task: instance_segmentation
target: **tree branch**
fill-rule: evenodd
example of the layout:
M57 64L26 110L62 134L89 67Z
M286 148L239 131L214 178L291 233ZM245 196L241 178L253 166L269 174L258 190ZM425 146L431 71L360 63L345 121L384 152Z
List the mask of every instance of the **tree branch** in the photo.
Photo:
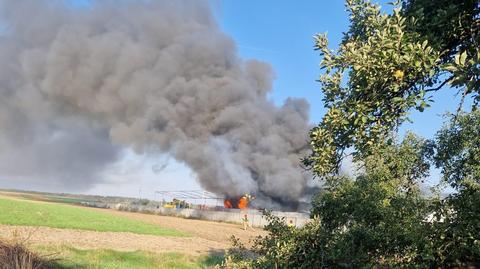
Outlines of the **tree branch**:
M437 90L439 90L454 78L454 76L452 76L450 77L441 83L438 87L425 90L425 92L439 91Z
M465 99L465 98L468 92L468 88L466 86L463 91L460 103L457 109L453 119L453 123L455 124L459 115L462 111L463 106Z

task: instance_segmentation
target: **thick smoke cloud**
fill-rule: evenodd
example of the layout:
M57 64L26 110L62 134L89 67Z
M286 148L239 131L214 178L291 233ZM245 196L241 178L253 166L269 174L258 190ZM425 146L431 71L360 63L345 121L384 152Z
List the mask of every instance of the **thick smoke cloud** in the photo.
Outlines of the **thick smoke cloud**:
M34 0L0 1L0 17L3 30L0 39L0 162L0 175L42 180L77 187L87 188L95 184L99 173L118 158L121 149L130 147L138 152L153 151L168 153L178 161L183 162L195 172L201 185L208 190L223 195L241 195L245 193L255 193L263 203L291 204L304 196L311 177L299 167L299 161L307 149L308 103L300 99L289 99L279 108L268 100L274 75L269 65L255 60L245 61L238 57L234 42L220 30L213 17L207 2L195 0L187 1L95 1L87 8L73 8L64 1L46 1Z

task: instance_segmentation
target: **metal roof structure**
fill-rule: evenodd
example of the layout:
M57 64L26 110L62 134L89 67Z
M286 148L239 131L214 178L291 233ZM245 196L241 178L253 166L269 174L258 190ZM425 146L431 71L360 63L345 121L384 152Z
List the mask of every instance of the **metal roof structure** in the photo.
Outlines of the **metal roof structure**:
M200 190L176 190L174 191L155 191L156 194L168 197L179 199L201 199L218 200L222 200L225 198L218 196L218 195L211 192Z

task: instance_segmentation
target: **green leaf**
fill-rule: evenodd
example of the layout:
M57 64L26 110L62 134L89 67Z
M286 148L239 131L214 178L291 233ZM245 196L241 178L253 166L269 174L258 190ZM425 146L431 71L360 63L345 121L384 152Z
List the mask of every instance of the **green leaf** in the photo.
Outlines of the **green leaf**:
M426 48L428 44L428 40L425 40L422 44L422 49L425 50L425 48Z
M400 97L394 97L392 100L392 102L397 103L403 102L404 100L404 98Z
M442 68L445 70L454 73L452 72L456 72L458 69L455 65L449 64L447 65L446 65Z
M465 64L465 63L467 56L467 52L465 51L460 55L459 60L459 65L464 66Z

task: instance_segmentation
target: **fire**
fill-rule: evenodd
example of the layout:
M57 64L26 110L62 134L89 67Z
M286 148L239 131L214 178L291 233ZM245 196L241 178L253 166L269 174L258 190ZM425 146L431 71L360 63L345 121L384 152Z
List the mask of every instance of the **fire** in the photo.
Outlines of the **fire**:
M248 201L247 197L244 196L240 198L237 204L238 208L240 209L244 209L248 208Z
M224 202L224 207L227 208L233 208L232 201L229 199L225 199Z
M247 209L250 201L252 199L250 195L243 195L245 196L234 198L226 198L224 201L224 207L227 208Z

